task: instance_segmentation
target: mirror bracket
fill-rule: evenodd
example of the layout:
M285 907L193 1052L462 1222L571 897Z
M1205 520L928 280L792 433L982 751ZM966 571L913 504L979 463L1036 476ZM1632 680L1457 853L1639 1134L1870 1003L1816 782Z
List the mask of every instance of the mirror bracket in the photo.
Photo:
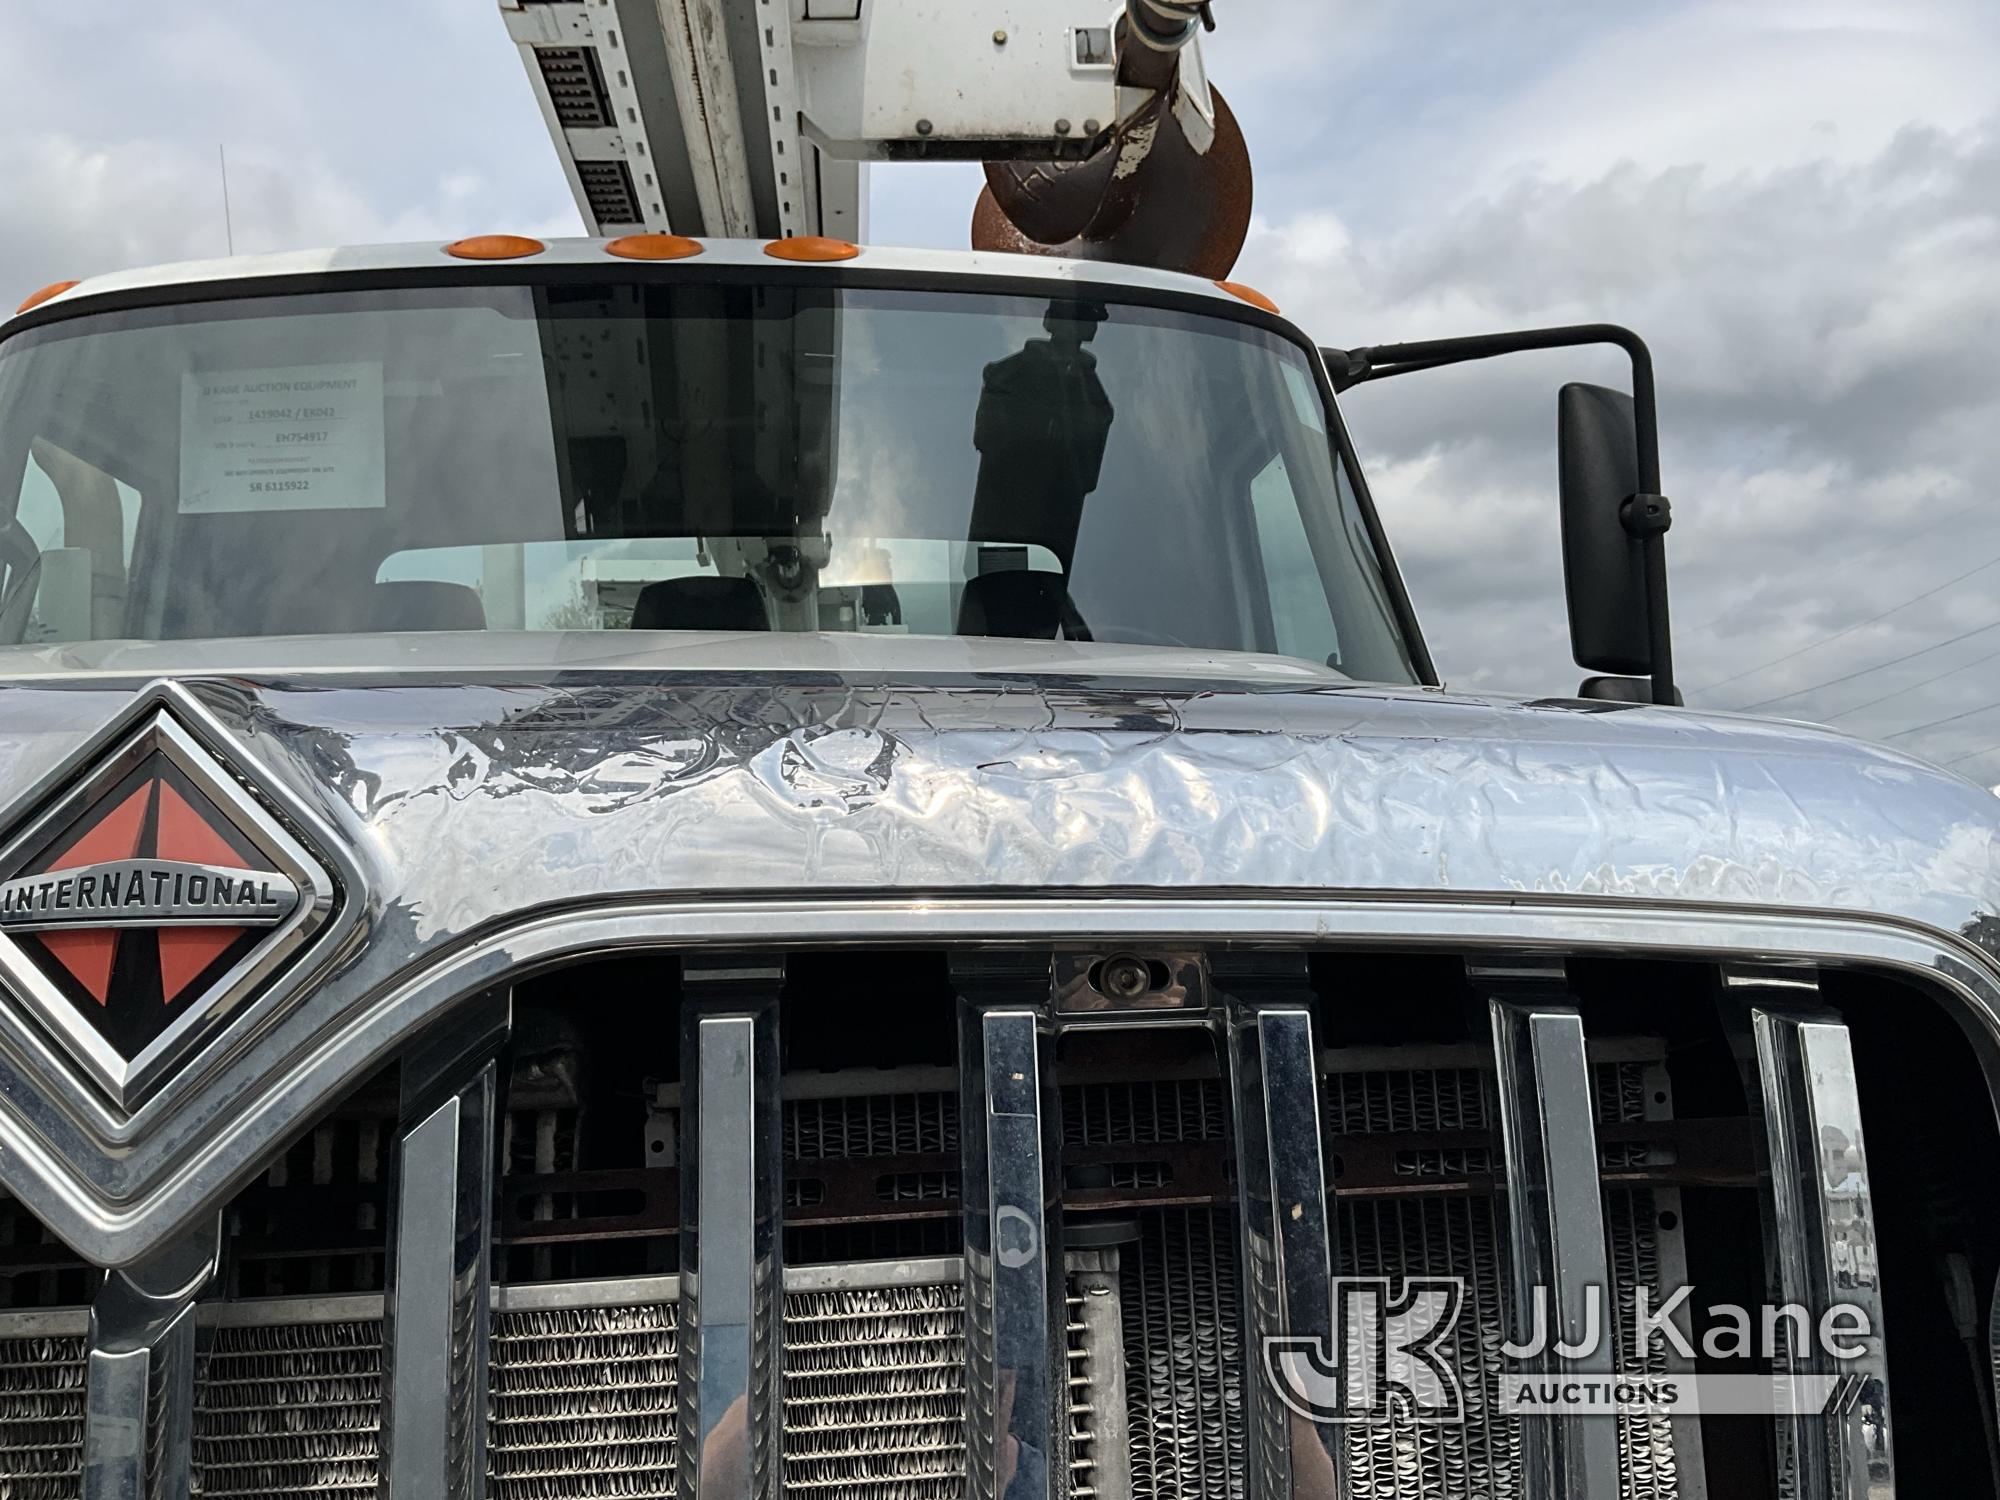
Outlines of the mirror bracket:
M1663 534L1670 529L1672 520L1670 501L1664 495L1644 494L1633 494L1624 501L1620 511L1621 524L1628 535L1642 539Z
M1378 379L1527 351L1602 345L1616 346L1628 356L1632 375L1632 412L1636 487L1620 508L1621 527L1641 545L1650 688L1654 703L1668 705L1681 701L1674 684L1664 539L1672 511L1660 490L1660 468L1654 372L1650 351L1638 334L1617 325L1591 324L1528 330L1498 334L1320 351L1324 366L1336 393Z

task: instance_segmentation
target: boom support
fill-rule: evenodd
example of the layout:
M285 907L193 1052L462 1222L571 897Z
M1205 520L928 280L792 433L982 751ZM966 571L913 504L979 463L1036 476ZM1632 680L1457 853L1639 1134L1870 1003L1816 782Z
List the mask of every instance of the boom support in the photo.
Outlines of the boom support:
M1218 109L1201 71L1197 34L1208 7L1188 0L1006 0L975 8L954 0L499 0L586 224L598 235L650 232L765 238L813 234L853 240L865 237L866 161L940 159L1079 164L1101 167L1065 185L1075 229L1133 218L1134 167L1151 159L1157 138L1200 164L1218 138ZM1149 245L1240 243L1234 220L1248 218L1247 164L1236 136L1225 141L1226 210L1219 232L1181 161L1166 170L1152 196L1188 200L1193 231L1144 232L1103 252L1112 258L1148 260ZM1033 184L1000 206L1031 238L997 247L1048 250L1072 237L1039 235L1024 212Z

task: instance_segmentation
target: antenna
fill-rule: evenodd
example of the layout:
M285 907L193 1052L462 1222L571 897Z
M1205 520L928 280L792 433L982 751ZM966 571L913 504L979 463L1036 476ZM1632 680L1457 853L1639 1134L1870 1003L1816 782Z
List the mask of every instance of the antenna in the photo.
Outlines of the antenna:
M228 254L234 256L233 227L227 171L226 146L218 143L218 152L221 174L222 195L225 218L225 229Z

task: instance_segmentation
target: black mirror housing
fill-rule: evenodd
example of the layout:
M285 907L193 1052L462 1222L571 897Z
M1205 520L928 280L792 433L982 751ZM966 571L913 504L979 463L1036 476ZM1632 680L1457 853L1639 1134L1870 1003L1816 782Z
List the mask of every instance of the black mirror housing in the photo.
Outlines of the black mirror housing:
M1561 388L1558 400L1559 482L1562 552L1573 655L1577 664L1592 672L1641 677L1653 672L1644 543L1624 522L1625 502L1642 490L1634 399L1620 391L1574 382Z
M1597 673L1648 676L1654 703L1676 704L1664 540L1672 510L1660 487L1655 384L1650 350L1632 330L1609 324L1589 324L1458 338L1321 351L1335 389L1393 376L1532 350L1612 345L1626 352L1632 367L1633 395L1578 383L1563 387L1559 397L1558 425L1562 539L1573 652L1577 664Z

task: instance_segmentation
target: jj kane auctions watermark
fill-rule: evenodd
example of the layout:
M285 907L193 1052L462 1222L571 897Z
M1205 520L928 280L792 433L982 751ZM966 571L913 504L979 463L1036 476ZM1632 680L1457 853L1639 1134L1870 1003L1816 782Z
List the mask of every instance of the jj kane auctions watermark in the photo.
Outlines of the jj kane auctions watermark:
M1847 1377L1846 1369L1876 1350L1868 1309L1839 1303L1816 1315L1800 1304L1709 1305L1697 1339L1689 1333L1695 1288L1683 1287L1656 1303L1651 1288L1636 1287L1626 1316L1622 1351L1606 1289L1592 1286L1571 1318L1557 1318L1547 1287L1534 1288L1524 1335L1498 1345L1506 1362L1493 1398L1502 1414L1817 1414ZM1399 1420L1451 1425L1465 1421L1464 1375L1452 1351L1468 1288L1461 1278L1338 1278L1334 1284L1334 1348L1318 1338L1278 1337L1264 1340L1265 1375L1287 1407L1317 1423L1349 1423ZM1711 1361L1764 1360L1778 1375L1693 1373L1687 1368L1703 1355Z

